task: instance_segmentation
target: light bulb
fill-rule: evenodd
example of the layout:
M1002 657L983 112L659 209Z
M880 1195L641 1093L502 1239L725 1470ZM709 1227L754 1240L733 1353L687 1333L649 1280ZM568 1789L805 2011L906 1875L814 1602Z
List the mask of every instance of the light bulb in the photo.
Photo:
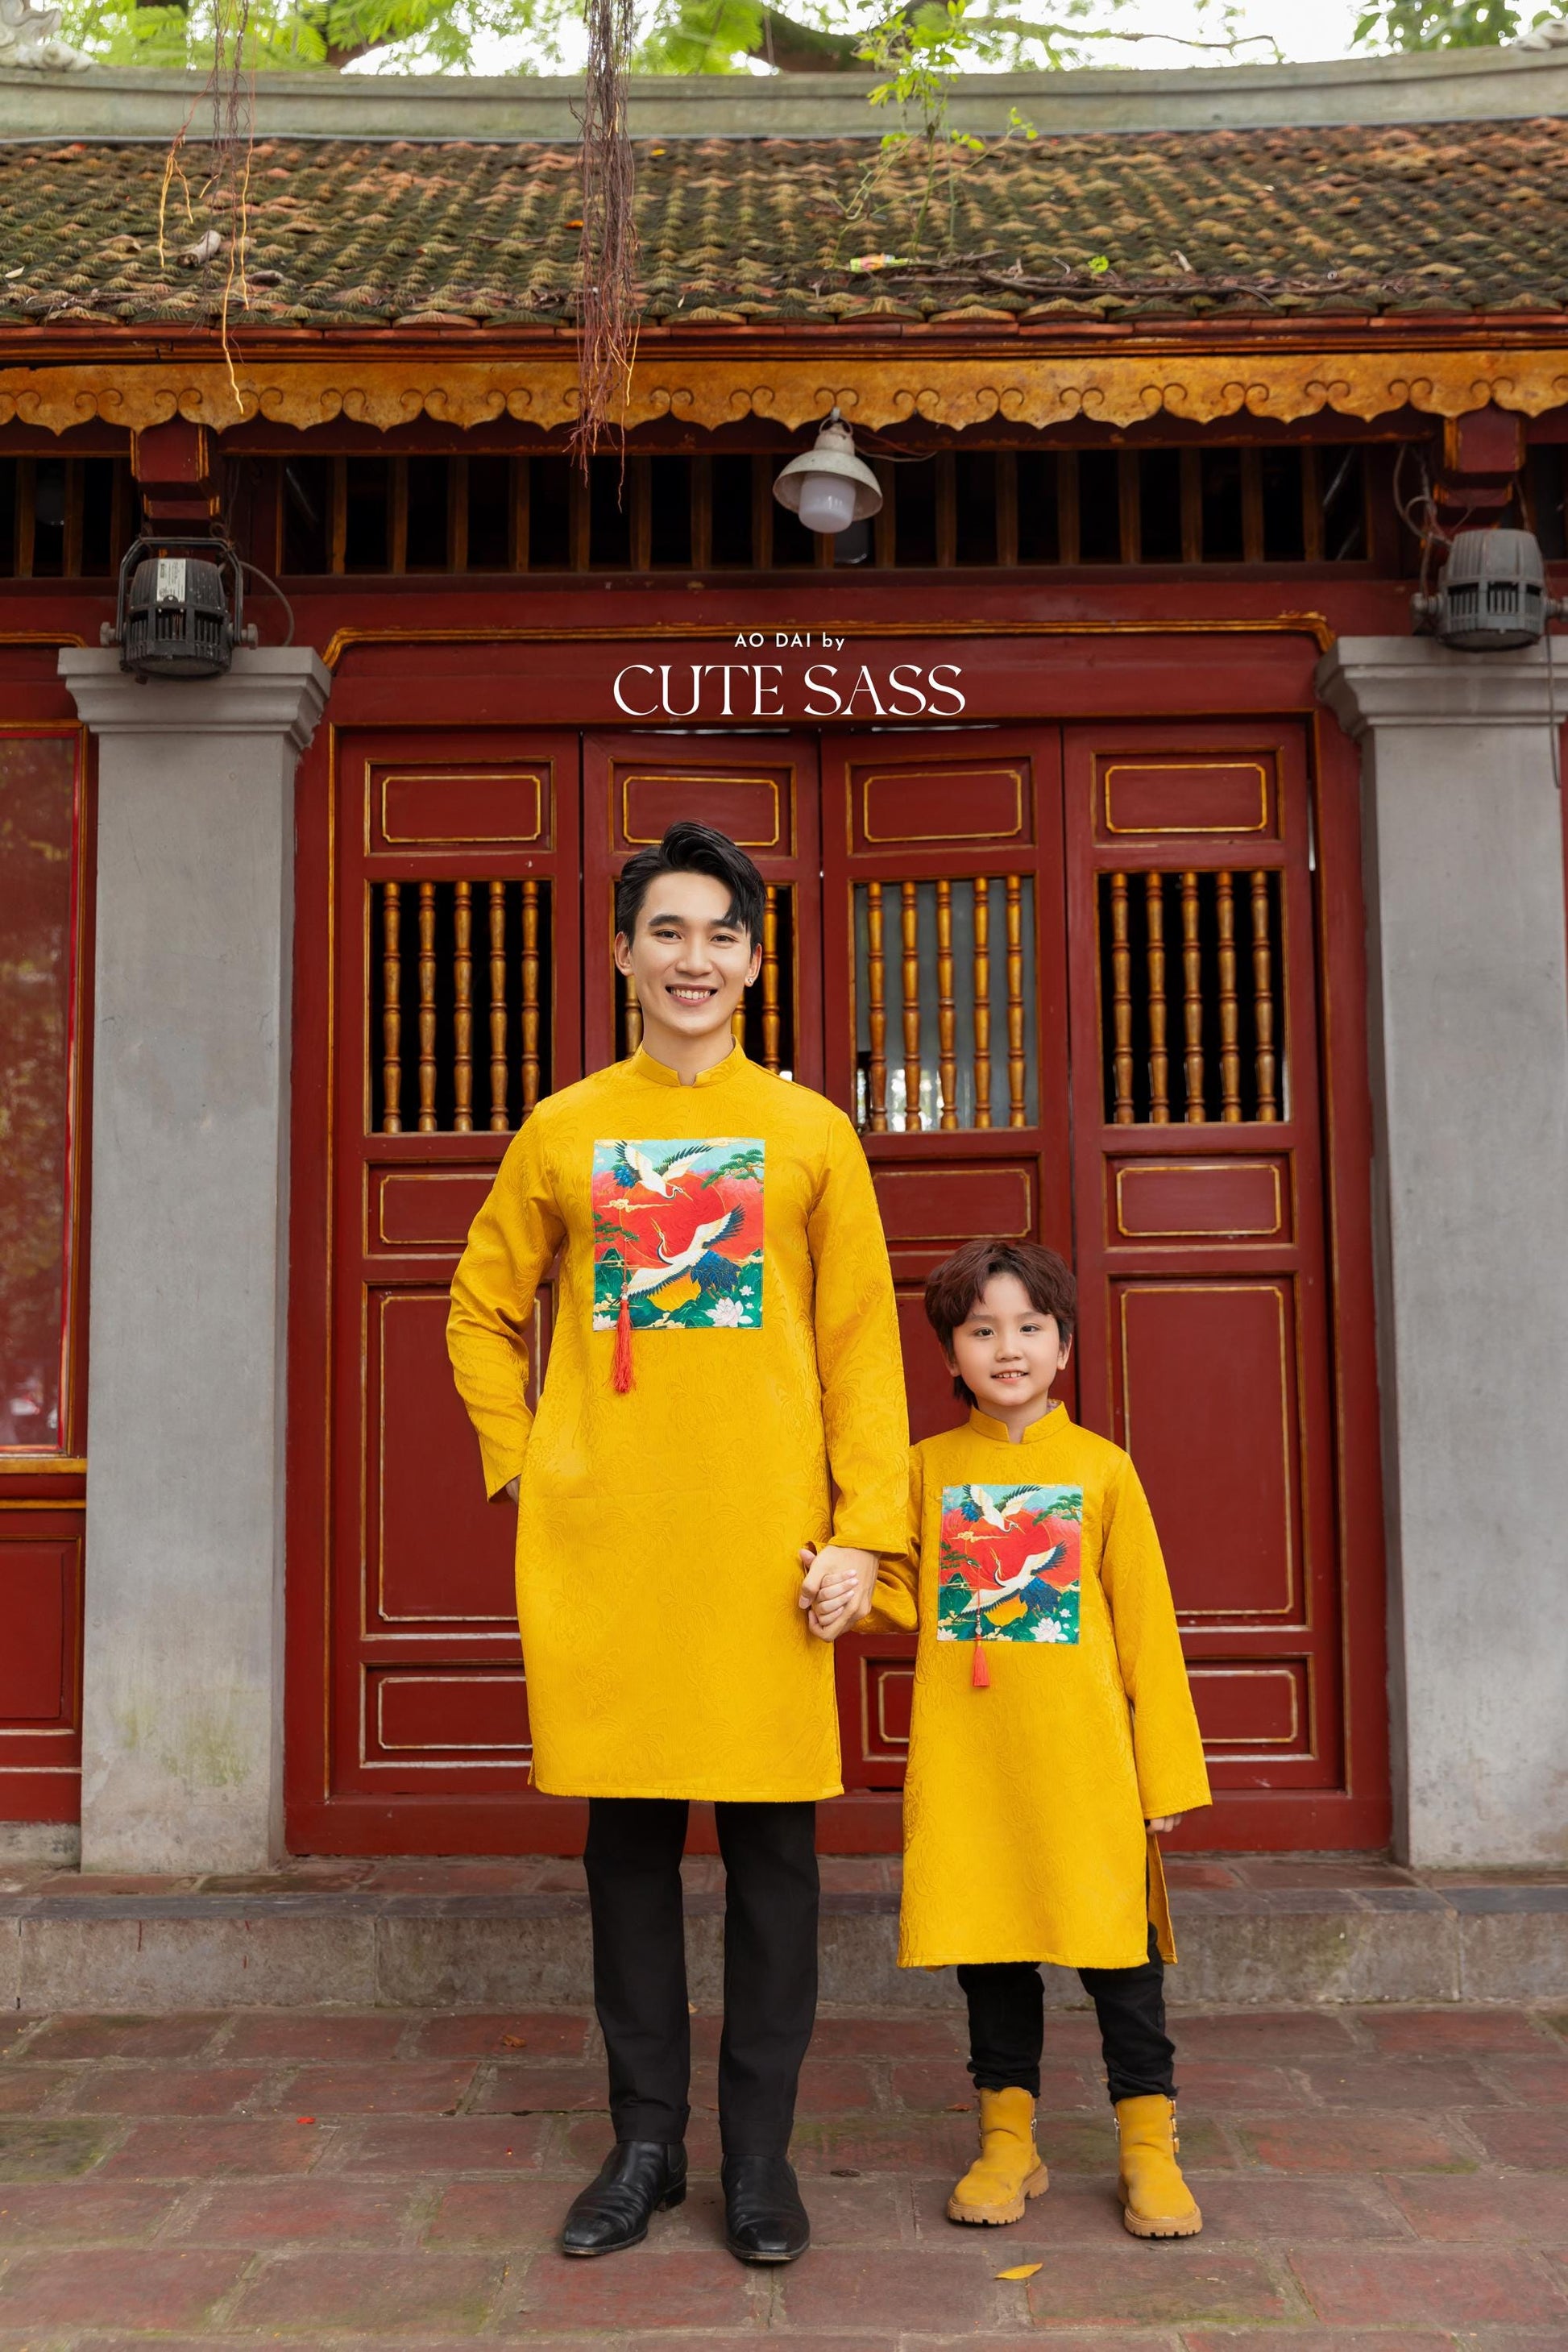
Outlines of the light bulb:
M806 472L802 478L798 512L801 524L815 533L836 534L847 527L854 519L856 486L852 479L837 474Z

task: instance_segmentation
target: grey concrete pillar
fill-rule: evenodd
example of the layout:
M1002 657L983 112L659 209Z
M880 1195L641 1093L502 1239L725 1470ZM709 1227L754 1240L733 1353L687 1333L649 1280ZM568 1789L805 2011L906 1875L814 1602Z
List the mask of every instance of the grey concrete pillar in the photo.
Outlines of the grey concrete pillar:
M1380 1282L1380 1353L1389 1537L1395 1780L1404 1851L1429 1867L1556 1863L1568 1859L1568 1658L1563 1599L1568 1556L1568 1011L1562 811L1552 772L1545 651L1463 656L1423 639L1346 639L1322 660L1319 689L1363 751ZM1568 662L1559 648L1559 703L1568 702Z
M99 749L82 1840L83 1868L145 1872L241 1871L265 1865L280 1851L289 1073L295 767L324 707L331 678L313 652L268 648L237 652L229 676L209 681L135 683L109 651L63 651L58 667Z

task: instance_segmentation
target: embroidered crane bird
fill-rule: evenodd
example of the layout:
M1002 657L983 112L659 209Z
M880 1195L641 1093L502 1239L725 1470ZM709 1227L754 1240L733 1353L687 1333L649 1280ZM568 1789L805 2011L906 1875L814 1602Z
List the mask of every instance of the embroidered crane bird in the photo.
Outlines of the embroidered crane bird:
M1059 1542L1027 1556L1015 1573L1008 1575L997 1571L993 1588L977 1591L963 1603L958 1613L986 1613L1005 1601L1024 1598L1033 1583L1048 1584L1051 1570L1064 1559L1067 1549L1066 1542Z
M662 1169L636 1143L628 1140L620 1144L616 1172L620 1181L631 1187L637 1186L658 1198L668 1200L675 1196L670 1179L688 1161L699 1156L704 1147L700 1144L670 1154Z
M1030 1489L1019 1488L1003 1498L1004 1508L999 1510L990 1492L984 1486L972 1486L969 1490L972 1500L983 1523L1005 1534L1014 1534L1013 1514L1024 1507Z
M657 1262L629 1274L626 1285L626 1296L633 1297L661 1289L688 1273L704 1286L726 1290L732 1287L736 1270L728 1261L711 1255L744 1221L744 1212L737 1207L707 1223L699 1224L688 1242L672 1254L668 1251L662 1233L658 1235Z

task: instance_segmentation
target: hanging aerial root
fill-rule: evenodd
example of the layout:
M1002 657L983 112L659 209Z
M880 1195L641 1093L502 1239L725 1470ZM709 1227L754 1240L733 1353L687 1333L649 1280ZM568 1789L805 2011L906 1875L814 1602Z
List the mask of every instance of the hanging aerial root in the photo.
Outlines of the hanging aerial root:
M195 201L204 204L216 225L178 257L184 264L206 269L220 252L225 255L225 275L218 312L220 343L237 410L244 411L229 334L230 313L237 288L242 306L248 304L247 260L251 172L254 148L255 67L246 68L251 0L216 0L213 26L213 55L205 87L194 97L166 153L159 195L158 238L160 266L167 268L166 219L171 191L177 180L189 225L196 225L195 205L181 158L201 100L210 99L212 121L207 175Z
M578 413L572 437L572 447L584 469L615 420L624 421L635 358L638 304L634 159L628 131L626 79L634 34L633 0L584 0L588 53L582 124L582 215L577 289L579 380Z

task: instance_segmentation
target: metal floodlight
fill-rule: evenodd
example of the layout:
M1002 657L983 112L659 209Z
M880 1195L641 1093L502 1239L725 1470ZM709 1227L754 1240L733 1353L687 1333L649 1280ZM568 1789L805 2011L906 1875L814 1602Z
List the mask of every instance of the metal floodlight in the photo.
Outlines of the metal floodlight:
M873 471L855 455L852 432L836 405L819 430L814 446L785 467L773 482L773 496L784 509L796 512L805 528L821 535L835 535L879 512L883 505L883 493Z
M257 630L244 626L242 571L231 548L217 539L141 538L129 549L120 569L115 624L101 632L101 643L121 647L121 668L144 681L150 678L202 678L224 674L230 668L236 643L253 646L258 641ZM226 570L232 593L232 615L224 577Z
M1568 604L1547 596L1544 562L1537 539L1526 530L1501 529L1460 530L1450 543L1447 562L1435 593L1415 594L1411 603L1417 633L1435 635L1443 645L1454 650L1476 651L1518 649L1539 643L1549 621L1568 615Z

